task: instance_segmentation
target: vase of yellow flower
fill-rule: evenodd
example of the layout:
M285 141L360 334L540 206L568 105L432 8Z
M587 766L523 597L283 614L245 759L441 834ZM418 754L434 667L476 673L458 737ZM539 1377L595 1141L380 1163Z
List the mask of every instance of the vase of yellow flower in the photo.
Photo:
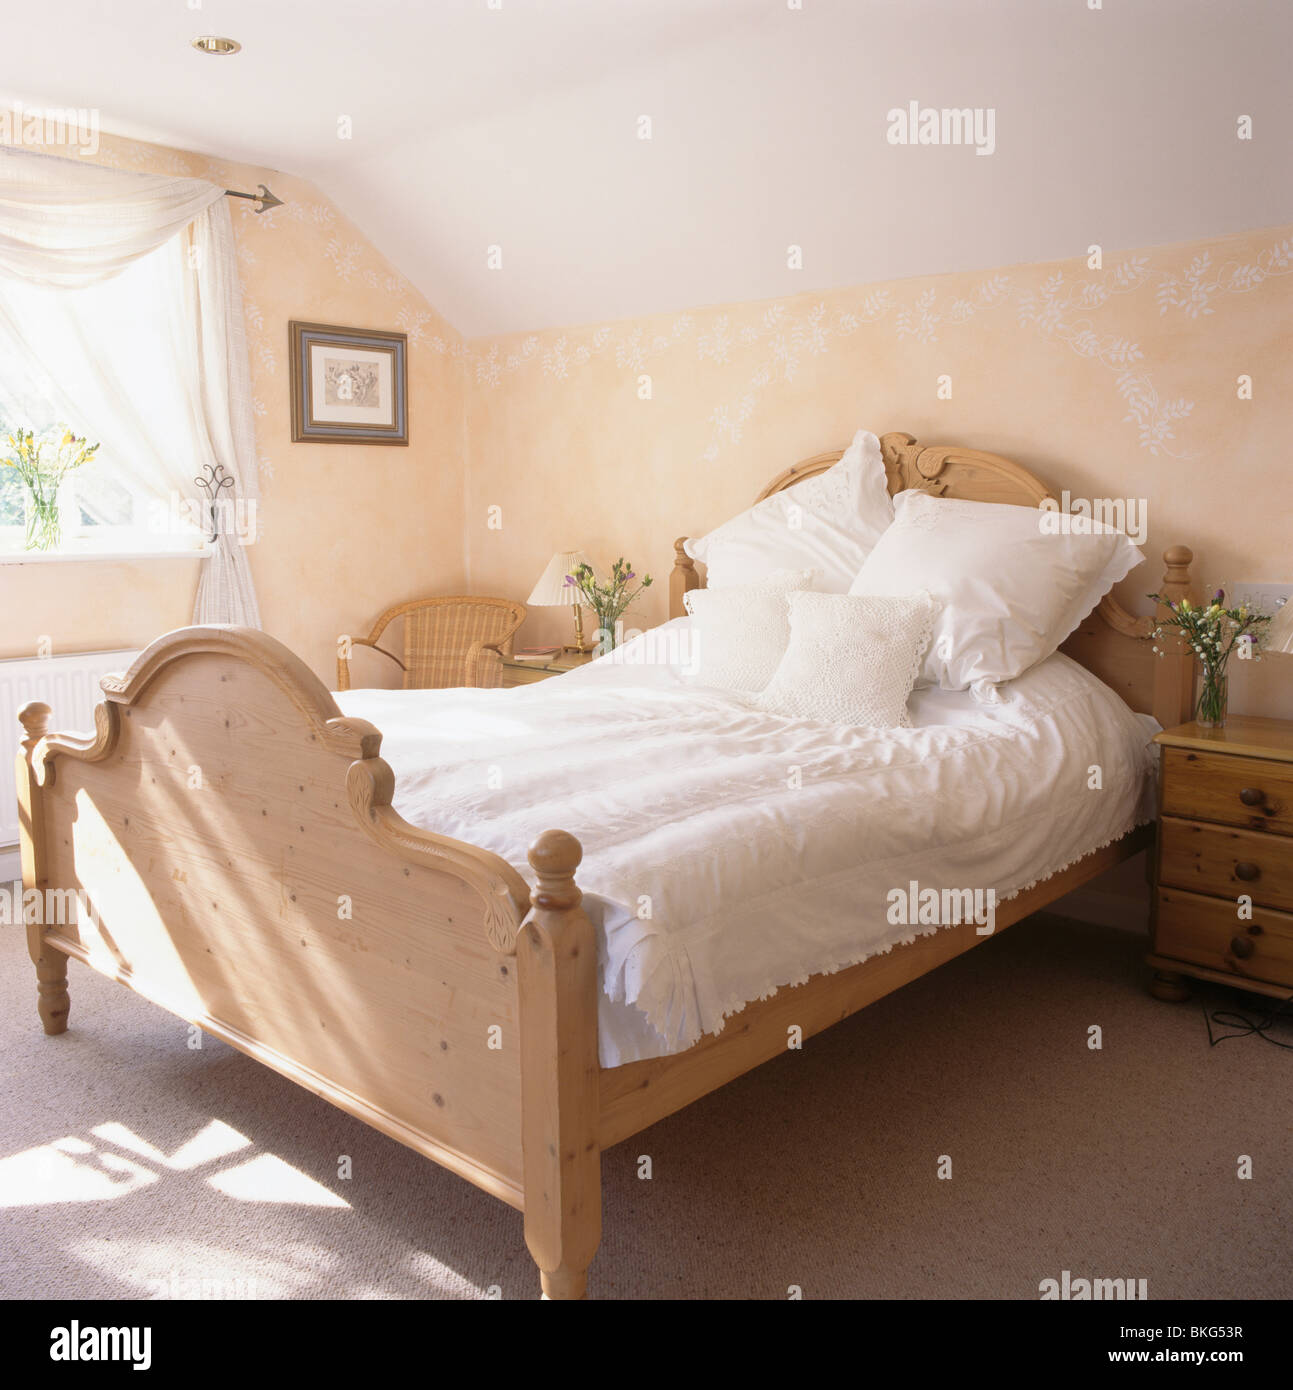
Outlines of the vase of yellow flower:
M1221 728L1225 724L1228 706L1228 661L1237 651L1242 659L1256 659L1271 619L1270 615L1250 610L1245 606L1225 608L1225 590L1217 589L1210 604L1196 605L1184 598L1177 603L1155 594L1149 596L1169 610L1155 626L1152 636L1159 640L1169 628L1177 629L1199 661L1201 668L1200 689L1195 712L1195 722L1202 728ZM1163 656L1163 650L1155 645L1154 651Z
M8 454L0 460L0 465L15 469L26 490L26 550L52 550L58 547L62 534L59 494L67 475L90 460L99 448L98 442L90 446L85 437L77 437L66 426L57 426L38 436L31 430L17 429L7 437Z

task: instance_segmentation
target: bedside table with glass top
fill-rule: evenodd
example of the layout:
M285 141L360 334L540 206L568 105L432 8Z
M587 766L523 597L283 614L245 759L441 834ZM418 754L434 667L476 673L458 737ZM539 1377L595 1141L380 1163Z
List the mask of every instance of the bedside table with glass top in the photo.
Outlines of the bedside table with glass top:
M1155 973L1150 992L1165 1000L1186 998L1183 976L1192 976L1282 998L1293 996L1293 721L1233 715L1221 729L1203 728L1193 723L1162 731L1154 741L1161 747L1158 840L1156 848L1150 965Z
M506 688L535 683L585 666L594 659L593 654L562 651L551 656L530 660L520 660L514 657L504 657L503 662L502 686Z

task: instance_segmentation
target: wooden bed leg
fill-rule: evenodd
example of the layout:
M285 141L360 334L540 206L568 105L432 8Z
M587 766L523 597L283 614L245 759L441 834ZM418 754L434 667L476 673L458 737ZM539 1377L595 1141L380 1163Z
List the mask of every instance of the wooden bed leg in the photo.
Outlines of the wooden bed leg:
M45 1034L53 1036L61 1034L67 1030L70 1002L67 986L67 956L47 946L36 963L38 1002L38 1010Z
M33 763L34 749L47 732L51 710L44 702L31 702L20 709L18 717L25 733L16 766L23 890L34 889L42 893L46 889L43 838L43 822L40 812L41 788L37 780ZM70 1004L67 988L67 957L44 941L45 922L38 920L27 926L28 949L37 973L38 1012L46 1035L57 1035L66 1031Z
M1150 994L1157 999L1169 1002L1180 1002L1186 1000L1191 996L1183 976L1177 973L1154 969L1148 988Z
M595 935L573 876L583 854L577 839L562 831L547 831L532 844L528 857L539 878L530 898L535 911L517 941L521 1051L522 1133L525 1239L541 1274L543 1296L549 1300L584 1298L587 1272L600 1240L601 1228L597 1005L599 986Z

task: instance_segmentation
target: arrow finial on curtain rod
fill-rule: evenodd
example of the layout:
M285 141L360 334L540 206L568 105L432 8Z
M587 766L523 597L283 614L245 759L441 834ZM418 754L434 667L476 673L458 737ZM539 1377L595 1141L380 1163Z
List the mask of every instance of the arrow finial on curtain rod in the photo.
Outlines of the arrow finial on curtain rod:
M259 204L255 209L256 214L262 214L274 207L283 205L283 200L278 198L263 184L258 184L260 193L248 193L231 190L225 190L226 196L247 199Z

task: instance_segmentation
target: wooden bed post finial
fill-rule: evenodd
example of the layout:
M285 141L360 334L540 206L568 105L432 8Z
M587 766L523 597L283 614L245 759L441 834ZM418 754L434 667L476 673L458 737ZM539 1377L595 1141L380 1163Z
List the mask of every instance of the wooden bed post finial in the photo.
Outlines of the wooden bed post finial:
M22 745L29 755L38 742L47 734L49 722L52 711L49 705L40 701L33 701L23 706L17 714L26 736L22 741Z
M530 847L527 856L531 865L539 877L539 883L532 895L533 904L538 908L540 895L544 897L543 907L569 908L579 905L583 895L574 882L574 873L582 859L582 846L574 836L565 831L549 830L540 835Z
M1175 630L1166 630L1156 643L1163 655L1157 658L1154 672L1153 715L1164 728L1170 728L1190 720L1193 710L1194 666L1192 653ZM1164 552L1165 573L1159 591L1165 599L1178 603L1182 598L1193 597L1190 567L1194 558L1192 550L1183 545L1173 545ZM1160 604L1156 616L1160 621L1166 611Z
M1172 598L1188 595L1190 583L1190 567L1194 558L1193 553L1188 546L1176 545L1165 550L1163 558L1166 566L1162 592Z
M539 879L531 895L533 913L520 934L517 946L520 998L522 1138L525 1238L540 1271L544 1298L575 1299L584 1297L587 1271L599 1243L601 1231L598 1020L599 982L596 939L573 877L583 854L578 839L564 831L550 830L537 837L527 856Z
M670 578L669 615L671 619L685 616L685 594L702 586L694 561L683 549L688 537L680 537L675 540L675 556Z

